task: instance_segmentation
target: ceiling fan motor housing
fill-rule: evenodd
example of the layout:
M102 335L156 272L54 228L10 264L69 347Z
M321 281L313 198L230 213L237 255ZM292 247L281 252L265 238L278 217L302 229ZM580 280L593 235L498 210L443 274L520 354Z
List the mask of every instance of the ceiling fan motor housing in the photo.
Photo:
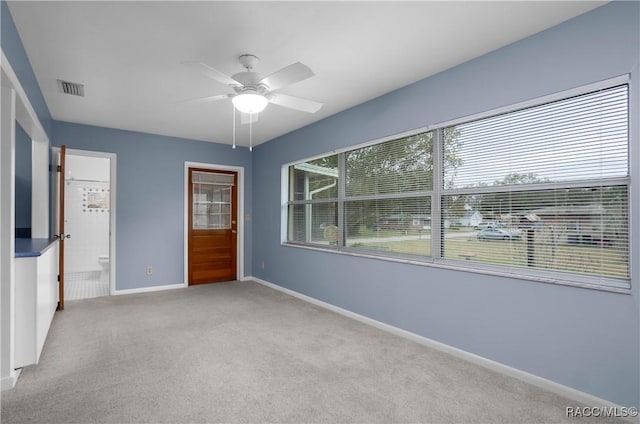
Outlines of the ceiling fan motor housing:
M251 89L258 92L263 93L267 90L266 84L261 84L260 82L263 78L261 74L251 71L245 71L233 75L232 78L241 84L234 86L234 90L239 93L247 89Z
M246 71L240 72L233 75L232 78L242 84L241 85L233 87L237 94L246 93L254 93L263 95L267 92L269 87L263 83L259 83L264 77L260 74L252 70L258 64L259 60L257 56L250 54L242 54L238 59Z
M256 56L251 54L244 54L240 56L239 55L239 60L243 67L250 71L252 69L256 66L260 59Z

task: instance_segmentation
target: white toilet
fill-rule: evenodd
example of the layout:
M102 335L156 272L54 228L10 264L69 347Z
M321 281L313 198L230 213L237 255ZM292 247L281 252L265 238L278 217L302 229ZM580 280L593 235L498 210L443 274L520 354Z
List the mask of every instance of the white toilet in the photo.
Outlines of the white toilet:
M108 255L102 255L98 257L98 261L101 267L101 271L100 280L101 281L105 282L109 280L110 260Z

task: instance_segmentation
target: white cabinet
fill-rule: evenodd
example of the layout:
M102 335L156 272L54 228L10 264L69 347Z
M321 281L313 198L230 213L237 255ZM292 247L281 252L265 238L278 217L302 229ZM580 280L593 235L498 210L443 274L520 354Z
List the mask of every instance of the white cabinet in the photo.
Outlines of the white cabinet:
M58 243L54 243L38 256L22 257L15 257L15 352L15 367L19 368L29 365L38 363L43 346L57 306L58 298Z

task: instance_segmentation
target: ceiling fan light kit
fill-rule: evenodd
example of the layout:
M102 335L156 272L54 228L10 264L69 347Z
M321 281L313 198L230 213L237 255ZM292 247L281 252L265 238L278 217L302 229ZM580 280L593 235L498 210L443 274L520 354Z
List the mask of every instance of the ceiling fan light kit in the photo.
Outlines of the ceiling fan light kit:
M241 112L250 114L254 114L262 112L266 107L268 103L268 99L262 95L258 94L254 92L244 92L233 97L232 100L234 107Z
M234 148L235 146L235 109L250 116L248 122L250 126L250 151L251 149L251 136L252 132L251 123L255 121L252 117L263 111L269 103L309 113L314 113L322 107L322 103L275 92L277 90L309 78L315 75L309 67L299 62L291 64L265 77L253 71L254 66L260 61L256 55L244 54L238 57L240 63L247 70L229 76L201 62L190 61L183 64L197 68L207 76L212 79L229 86L233 93L205 97L194 101L212 101L231 98L234 109Z

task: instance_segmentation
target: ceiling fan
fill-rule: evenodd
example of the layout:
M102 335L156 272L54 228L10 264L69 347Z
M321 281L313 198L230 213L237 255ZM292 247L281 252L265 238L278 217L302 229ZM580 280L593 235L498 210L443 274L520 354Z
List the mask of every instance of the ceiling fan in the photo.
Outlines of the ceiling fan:
M276 92L277 90L309 78L315 75L309 67L299 62L287 66L265 77L253 70L259 61L257 56L250 54L244 54L238 57L240 64L247 70L229 76L201 62L195 61L187 61L182 64L196 69L212 79L227 85L232 89L233 93L215 95L192 100L198 102L216 101L231 98L236 109L243 113L242 123L257 121L257 114L263 110L269 103L309 113L315 113L322 107L322 103L311 100L288 95Z

